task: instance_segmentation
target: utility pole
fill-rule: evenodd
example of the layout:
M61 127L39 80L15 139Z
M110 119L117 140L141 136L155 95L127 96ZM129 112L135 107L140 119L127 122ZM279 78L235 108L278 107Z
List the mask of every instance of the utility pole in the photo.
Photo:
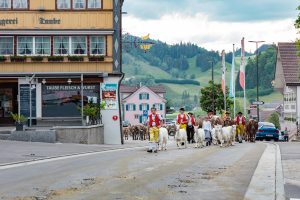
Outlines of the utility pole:
M258 62L258 58L259 54L258 49L258 44L261 43L266 42L264 41L248 41L251 43L255 43L256 45L256 68L257 84L257 103L259 100L259 77ZM257 119L258 123L260 121L259 106L258 104L257 106Z
M211 76L212 74L212 109L215 115L215 98L214 83L214 63L215 62L211 61L212 67L211 65L212 72Z

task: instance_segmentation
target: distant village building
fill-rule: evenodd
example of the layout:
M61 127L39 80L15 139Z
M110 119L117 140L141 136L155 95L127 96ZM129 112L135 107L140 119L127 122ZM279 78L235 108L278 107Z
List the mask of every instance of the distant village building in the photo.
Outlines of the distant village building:
M162 115L164 119L166 115L166 103L165 94L166 92L164 87L160 85L156 86L146 87L148 86L131 86L121 85L120 89L120 93L122 101L122 114L123 120L128 122L132 125L143 124L147 119L147 117L150 112L151 107L157 108L157 112Z
M283 95L283 114L285 119L293 119L299 121L300 117L300 89L299 68L299 64L300 60L298 56L298 51L295 43L279 43L278 45L277 62L276 67L275 82L274 87L280 91Z

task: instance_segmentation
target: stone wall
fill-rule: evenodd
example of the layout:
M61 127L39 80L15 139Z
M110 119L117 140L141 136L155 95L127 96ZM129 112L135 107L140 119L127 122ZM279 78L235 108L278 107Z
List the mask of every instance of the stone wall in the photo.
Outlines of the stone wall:
M56 138L57 142L66 143L70 143L91 144L104 144L104 129L103 125L96 125L92 126L88 126L84 127L80 126L60 127L54 127L54 129L56 133Z
M11 134L6 137L7 140L23 141L30 142L38 142L55 143L56 141L56 135L54 130L33 130L29 131L12 131Z

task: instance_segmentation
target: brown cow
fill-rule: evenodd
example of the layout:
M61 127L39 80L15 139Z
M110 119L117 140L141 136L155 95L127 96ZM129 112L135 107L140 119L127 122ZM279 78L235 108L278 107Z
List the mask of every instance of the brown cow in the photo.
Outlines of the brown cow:
M246 123L245 134L246 134L245 137L246 141L253 142L255 142L255 139L256 133L258 129L258 122L252 119L251 119Z

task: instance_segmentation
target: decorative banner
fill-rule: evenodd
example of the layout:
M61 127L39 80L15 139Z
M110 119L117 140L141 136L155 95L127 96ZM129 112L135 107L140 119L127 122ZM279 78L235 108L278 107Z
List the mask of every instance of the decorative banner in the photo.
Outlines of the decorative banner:
M225 91L226 85L226 70L225 55L225 50L223 50L222 53L222 84L221 82L222 86L222 90L224 95L226 95L226 89Z
M101 86L101 98L105 103L105 109L110 110L114 110L118 109L117 91L118 85L117 83L102 83Z
M239 76L240 78L239 83L240 81L240 85L243 89L244 91L245 89L245 52L244 37L241 41L241 57L240 72Z
M229 96L232 98L236 97L235 96L235 45L233 45L232 61L231 76L230 88L230 92Z

